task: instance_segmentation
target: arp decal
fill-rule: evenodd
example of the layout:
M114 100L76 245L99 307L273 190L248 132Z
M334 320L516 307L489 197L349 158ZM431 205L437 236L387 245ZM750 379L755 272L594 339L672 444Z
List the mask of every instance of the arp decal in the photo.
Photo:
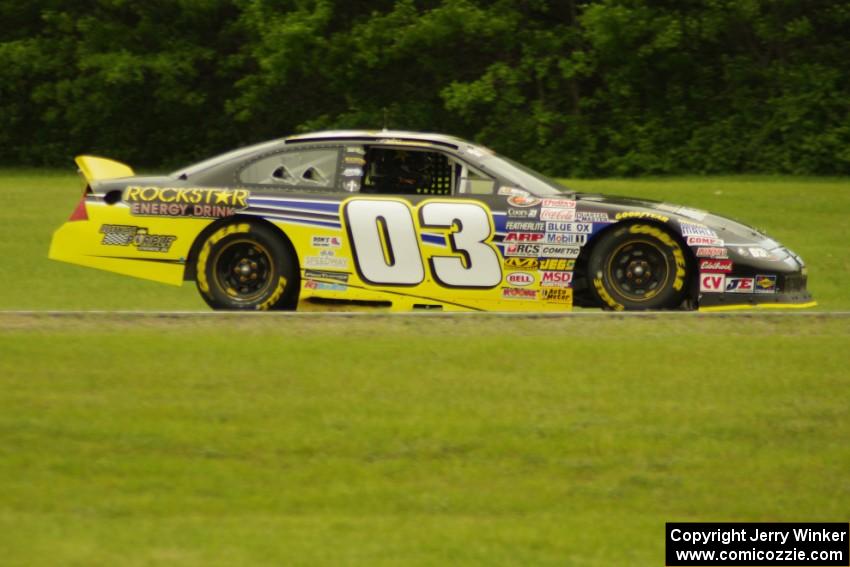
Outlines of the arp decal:
M196 217L207 218L220 218L230 216L247 207L250 194L249 190L239 189L186 188L174 188L129 186L126 190L123 197L133 215L148 216Z
M541 233L532 233L513 232L505 234L504 242L528 242L530 243L542 241L545 235Z
M167 253L178 236L170 235L159 235L149 234L147 228L127 225L102 225L100 231L104 236L100 244L110 246L134 246L138 251L149 252Z

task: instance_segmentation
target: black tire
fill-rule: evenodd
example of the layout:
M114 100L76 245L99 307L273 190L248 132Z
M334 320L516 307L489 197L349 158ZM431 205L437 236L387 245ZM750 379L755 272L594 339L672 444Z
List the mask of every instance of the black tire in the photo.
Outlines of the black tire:
M204 243L198 255L196 283L201 296L212 309L247 310L296 309L300 284L299 272L296 260L281 236L268 226L246 222L235 222L226 225L213 232Z
M638 310L675 309L681 305L687 290L688 267L684 251L678 241L669 233L660 227L649 224L638 223L618 226L605 234L594 248L588 262L588 276L592 284L591 288L604 308L616 310Z

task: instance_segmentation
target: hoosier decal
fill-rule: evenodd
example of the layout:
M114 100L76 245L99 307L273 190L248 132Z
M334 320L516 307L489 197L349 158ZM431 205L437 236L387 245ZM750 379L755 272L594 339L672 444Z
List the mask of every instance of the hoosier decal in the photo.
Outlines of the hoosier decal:
M565 271L541 271L541 287L551 287L570 288L572 281L573 273Z

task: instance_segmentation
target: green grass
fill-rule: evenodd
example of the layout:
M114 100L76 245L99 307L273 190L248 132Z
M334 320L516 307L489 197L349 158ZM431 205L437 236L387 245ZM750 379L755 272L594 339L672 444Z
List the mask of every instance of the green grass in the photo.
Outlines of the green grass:
M850 376L847 372L850 318L818 314L724 317L685 313L640 317L586 313L564 318L457 316L348 317L344 316L218 315L183 318L121 315L35 316L0 314L0 546L3 565L199 565L662 565L664 521L846 521L850 514ZM0 253L0 309L206 309L191 285L176 288L46 260L50 236L75 207L81 189L73 175L16 170L0 172ZM808 260L811 289L825 311L850 309L847 217L850 212L850 183L846 180L731 177L567 182L578 189L667 200L734 216L762 228Z
M577 189L664 200L702 208L739 219L760 228L802 256L809 266L810 287L822 310L850 310L850 295L846 292L850 278L850 246L846 220L850 214L850 179L774 177L697 177L692 178L659 178L632 180L566 180L568 185ZM0 272L0 309L207 309L190 283L177 288L47 260L46 255L53 230L66 220L79 199L80 181L72 174L26 170L0 170L0 191L5 205L0 212L0 254L4 259L4 267Z
M560 565L662 565L664 521L842 521L850 517L850 383L846 369L850 319L821 316L724 318L685 314L650 318L582 316L566 319L467 317L225 317L180 319L108 316L73 318L3 316L0 320L0 436L0 541L5 565Z

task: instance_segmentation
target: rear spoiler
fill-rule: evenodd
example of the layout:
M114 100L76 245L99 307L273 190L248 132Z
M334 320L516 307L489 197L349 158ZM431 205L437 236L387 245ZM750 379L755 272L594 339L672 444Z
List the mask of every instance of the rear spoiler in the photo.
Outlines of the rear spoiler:
M109 159L92 156L81 155L76 157L75 161L86 180L90 183L101 180L133 176L134 172L128 165Z

